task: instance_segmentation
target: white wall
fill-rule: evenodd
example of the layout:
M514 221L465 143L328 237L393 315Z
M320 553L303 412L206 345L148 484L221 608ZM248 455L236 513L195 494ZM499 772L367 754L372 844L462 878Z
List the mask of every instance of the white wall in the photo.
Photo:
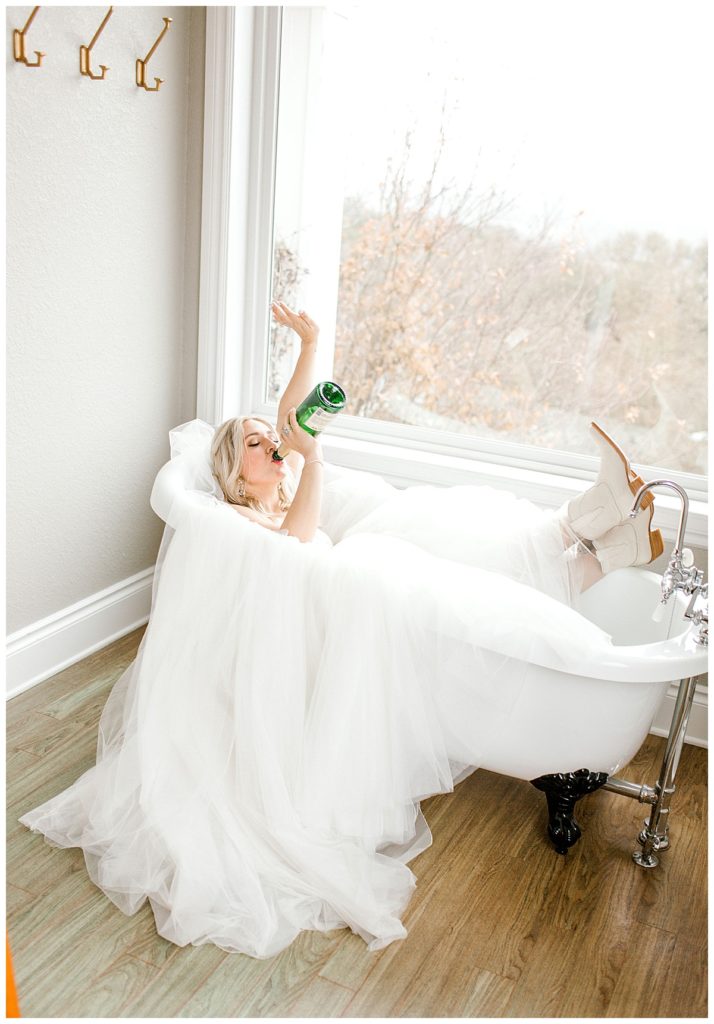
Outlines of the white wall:
M94 69L105 63L110 69L104 81L92 81L79 75L79 45L89 43L106 12L106 7L41 7L27 35L27 49L47 52L41 69L27 68L12 59L12 29L24 25L31 7L7 8L7 632L19 631L153 565L163 527L147 503L155 472L168 457L168 428L194 416L195 403L201 191L205 7L117 7L92 52ZM174 20L149 65L149 74L166 80L157 94L135 87L135 59L146 55L163 26L164 15Z

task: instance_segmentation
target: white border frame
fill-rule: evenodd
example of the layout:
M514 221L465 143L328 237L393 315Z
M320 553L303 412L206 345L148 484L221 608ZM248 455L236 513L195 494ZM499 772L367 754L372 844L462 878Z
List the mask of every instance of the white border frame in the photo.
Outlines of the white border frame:
M277 405L263 401L267 373L270 287L272 279L272 239L281 23L281 7L240 8L207 8L206 96L197 404L197 416L215 424L243 409L274 416ZM340 465L372 470L401 485L424 482L439 484L492 483L546 506L557 507L596 476L597 459L563 451L554 463L552 450L343 415L322 442L329 459ZM691 499L686 541L697 547L708 547L707 483L697 476L637 465L646 479L669 477L685 487ZM657 522L669 542L675 537L679 516L678 499L660 491L657 503Z
M206 12L204 127L201 237L197 378L197 416L209 422L218 422L221 417L222 396L226 385L226 344L227 340L226 301L229 223L224 212L229 208L232 137L234 54L235 46L235 12L233 7L207 7Z

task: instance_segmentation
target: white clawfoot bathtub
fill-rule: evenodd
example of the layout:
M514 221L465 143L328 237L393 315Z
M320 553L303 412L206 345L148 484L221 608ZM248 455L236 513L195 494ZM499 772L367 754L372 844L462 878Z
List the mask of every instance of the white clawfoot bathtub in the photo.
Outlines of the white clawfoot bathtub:
M455 764L472 765L470 749L481 751L478 767L535 783L548 797L551 839L562 854L580 835L572 814L577 798L602 786L654 806L646 847L646 868L657 864L650 850L667 848L665 817L696 678L707 671L707 649L694 641L699 629L683 616L689 600L681 593L674 594L660 622L651 617L660 600L661 577L646 569L630 568L611 573L580 596L575 609L610 636L612 644L601 646L597 656L584 652L571 657L566 671L545 653L521 663L524 672L509 674L498 693L500 711L488 717L488 703L481 705L479 714L470 714L447 684L435 696L449 757ZM211 473L208 448L214 428L195 420L201 442L176 451L172 460L159 471L151 496L151 507L171 528L181 508L197 492L219 495ZM642 744L670 684L687 679L674 715L661 776L656 789L615 779L615 774L632 759ZM351 474L364 479L372 474Z

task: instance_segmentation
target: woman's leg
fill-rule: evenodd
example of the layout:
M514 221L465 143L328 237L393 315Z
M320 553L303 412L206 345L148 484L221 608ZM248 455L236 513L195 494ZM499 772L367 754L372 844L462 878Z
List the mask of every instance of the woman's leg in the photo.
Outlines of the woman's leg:
M571 585L575 593L581 593L603 578L604 573L600 563L595 554L579 546L574 546L565 554L569 559L569 570L571 577Z
M570 582L571 595L575 595L586 590L595 583L602 579L604 574L599 560L593 548L575 533L569 523L567 515L567 505L560 512L560 529L565 559L567 563Z

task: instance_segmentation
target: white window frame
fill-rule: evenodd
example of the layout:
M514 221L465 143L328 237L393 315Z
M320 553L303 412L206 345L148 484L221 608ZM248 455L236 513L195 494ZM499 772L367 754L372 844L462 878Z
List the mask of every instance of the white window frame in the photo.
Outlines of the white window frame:
M263 401L268 368L269 301L272 276L272 251L281 18L280 7L207 7L201 259L197 393L197 416L213 424L245 410L276 417L277 403ZM326 457L335 464L375 472L401 486L417 483L452 484L477 483L503 487L544 506L557 507L595 477L598 462L595 457L344 415L322 439ZM707 480L694 475L637 464L645 480L665 477L681 484L691 498L686 542L697 547L708 547ZM668 541L674 540L679 518L679 499L658 491L657 521Z

